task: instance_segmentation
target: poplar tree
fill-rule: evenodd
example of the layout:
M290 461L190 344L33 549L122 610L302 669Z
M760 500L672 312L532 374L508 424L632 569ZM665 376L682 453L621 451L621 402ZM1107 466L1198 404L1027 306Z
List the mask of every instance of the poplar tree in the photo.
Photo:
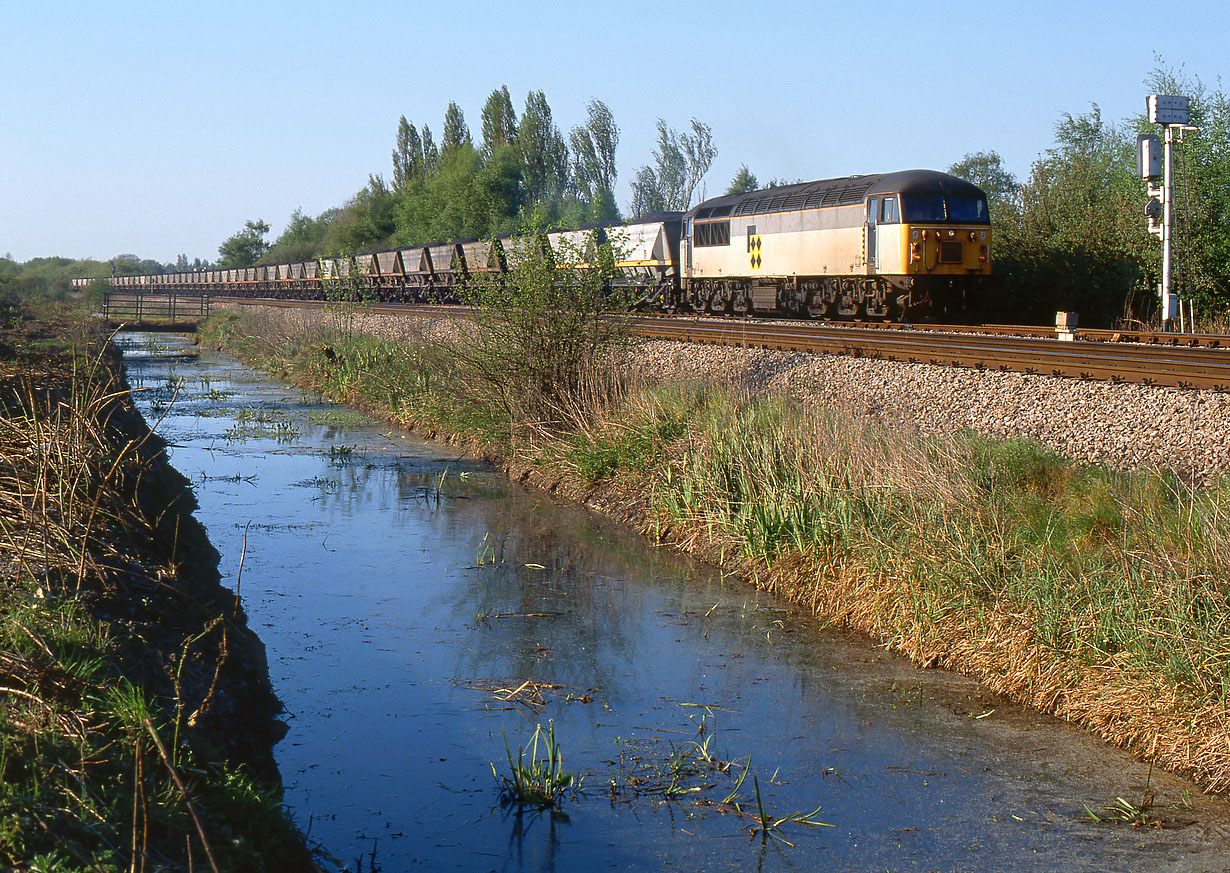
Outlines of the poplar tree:
M568 149L558 129L553 122L551 110L543 92L539 90L528 93L524 111L517 130L517 146L522 160L523 176L527 199L531 202L543 201L560 195L567 189L569 181Z
M429 127L424 123L421 133L421 137L423 156L423 174L424 180L436 172L439 162L439 154Z
M645 166L640 168L633 183L633 212L641 214L658 210L683 211L689 208L696 189L709 168L717 152L713 146L709 126L693 118L691 122L691 133L678 133L659 118L657 122L658 144L653 155L654 167Z
M441 144L441 154L450 155L462 146L471 144L471 134L465 122L463 112L456 102L450 102L445 114Z
M573 182L576 190L592 203L613 191L617 175L615 157L620 131L609 108L600 100L592 98L587 105L588 119L585 125L573 128L570 137L573 155Z
M517 135L517 120L508 88L504 85L492 91L482 109L482 131L483 141L482 150L484 157L490 157L496 149L510 146L515 143Z
M396 147L392 154L394 191L404 192L413 181L422 182L424 175L422 142L416 128L402 115L399 120Z

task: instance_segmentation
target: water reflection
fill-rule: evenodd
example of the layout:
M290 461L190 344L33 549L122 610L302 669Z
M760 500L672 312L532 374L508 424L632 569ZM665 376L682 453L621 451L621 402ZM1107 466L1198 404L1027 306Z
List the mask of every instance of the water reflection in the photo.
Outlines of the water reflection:
M268 649L273 680L289 711L291 731L276 751L298 821L344 862L372 852L384 870L564 870L603 866L633 870L949 869L1076 870L1165 867L1171 857L1215 857L1221 807L1200 808L1206 827L1136 835L1086 821L1083 807L1139 793L1148 769L1062 725L1033 717L956 677L912 668L861 641L823 631L765 596L653 548L626 531L509 484L485 466L254 375L222 355L176 358L187 342L158 346L131 339L130 374L144 412L173 445L173 463L195 483L203 520ZM680 751L700 743L720 761L749 762L771 815L814 810L834 829L782 828L790 842L749 840L749 821L715 804L733 785L737 768L707 776L711 788L664 799L621 783L620 766L660 773ZM500 805L490 769L550 719L554 723L568 769L586 775L585 794L561 816L530 815ZM1159 803L1181 803L1182 782L1153 773ZM526 682L539 691L514 701L508 695ZM755 806L750 776L741 790L745 807Z

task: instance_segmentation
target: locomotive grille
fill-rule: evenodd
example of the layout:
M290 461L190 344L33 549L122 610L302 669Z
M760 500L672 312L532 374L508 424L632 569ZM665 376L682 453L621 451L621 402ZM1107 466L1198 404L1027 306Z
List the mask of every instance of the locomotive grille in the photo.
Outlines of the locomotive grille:
M945 263L962 263L963 259L962 246L960 242L942 242L940 245L940 262Z

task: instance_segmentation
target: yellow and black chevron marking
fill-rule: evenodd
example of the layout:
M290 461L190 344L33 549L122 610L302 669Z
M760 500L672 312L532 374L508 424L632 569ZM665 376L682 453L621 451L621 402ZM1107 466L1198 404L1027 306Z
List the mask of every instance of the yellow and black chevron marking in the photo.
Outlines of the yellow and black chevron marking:
M748 238L748 250L750 257L750 265L751 269L760 269L762 262L761 254L762 244L762 239L760 235L753 235Z

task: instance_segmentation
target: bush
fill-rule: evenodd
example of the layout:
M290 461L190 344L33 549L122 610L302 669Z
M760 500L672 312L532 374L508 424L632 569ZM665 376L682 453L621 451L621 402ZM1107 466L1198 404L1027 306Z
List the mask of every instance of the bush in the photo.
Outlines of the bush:
M541 229L532 226L525 234L506 240L509 272L476 279L462 293L466 302L478 308L473 320L463 327L449 351L456 361L456 388L468 401L498 408L512 425L553 426L576 417L595 371L602 371L612 348L626 333L619 319L611 317L612 300L607 288L613 261L607 243L599 247L591 241L584 251L565 246L553 253Z

